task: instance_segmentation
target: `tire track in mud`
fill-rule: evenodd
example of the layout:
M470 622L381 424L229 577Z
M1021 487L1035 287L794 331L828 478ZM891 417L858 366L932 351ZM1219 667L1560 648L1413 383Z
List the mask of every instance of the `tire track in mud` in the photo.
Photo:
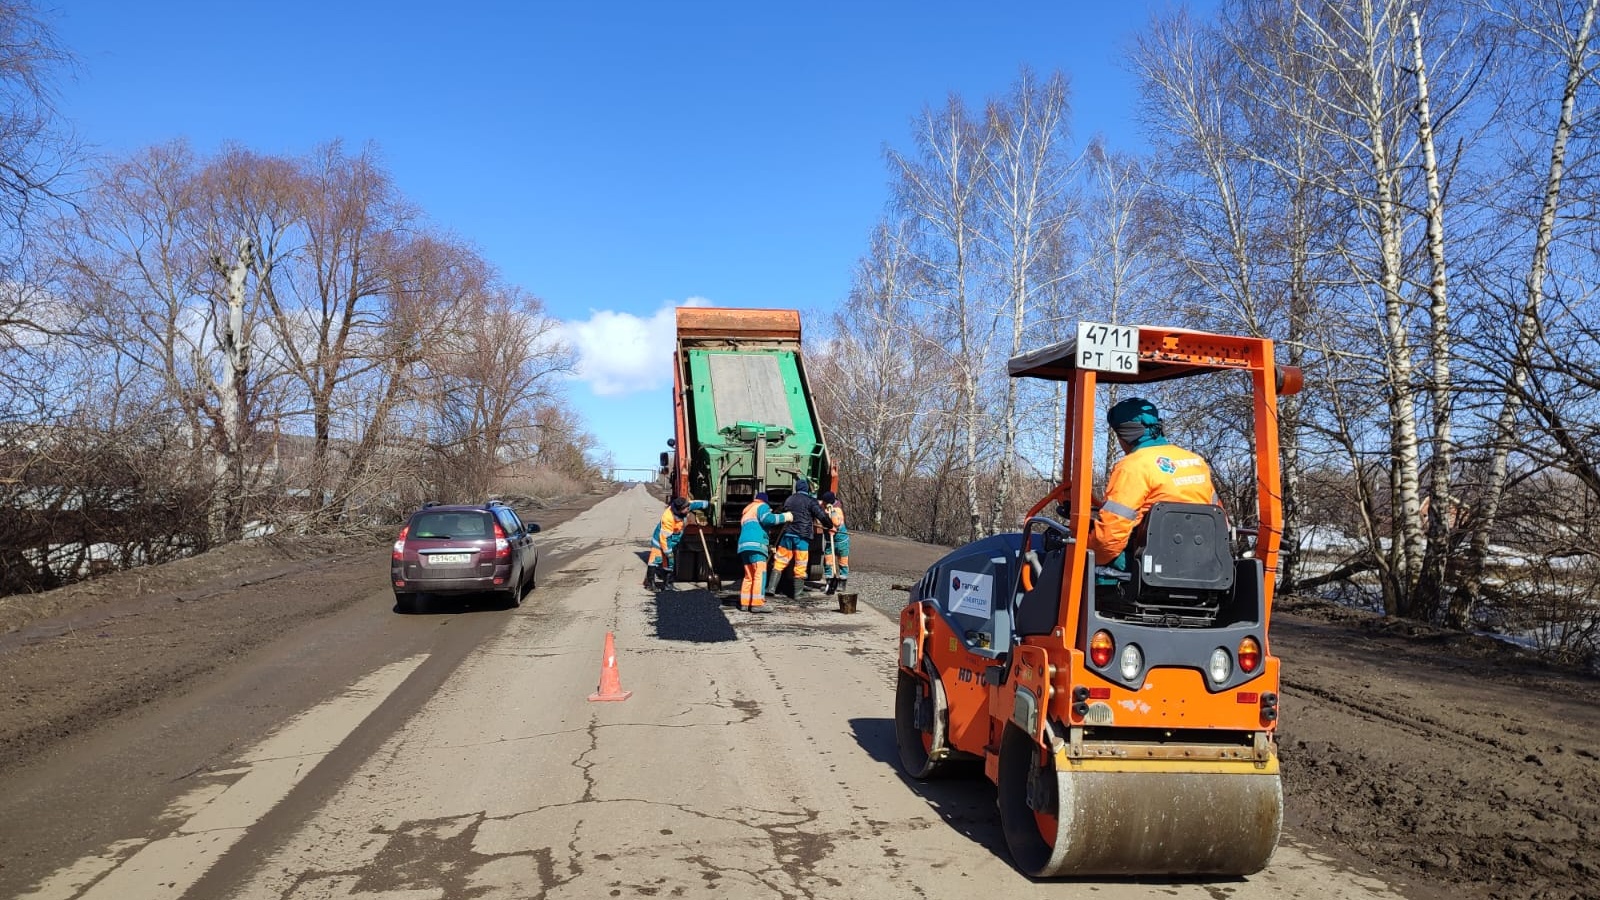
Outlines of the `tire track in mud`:
M1280 676L1281 691L1291 697L1298 694L1306 698L1313 698L1335 707L1352 711L1363 718L1375 720L1430 740L1447 740L1456 742L1465 747L1485 746L1510 752L1518 749L1495 737L1457 728L1420 712L1392 709L1389 701L1358 695L1349 695L1305 679Z
M1421 896L1511 898L1600 898L1593 846L1600 837L1600 783L1590 745L1600 736L1600 713L1585 701L1594 686L1567 676L1543 677L1478 661L1441 656L1398 641L1352 641L1351 629L1291 626L1277 630L1285 704L1280 729L1288 824L1298 833L1330 842L1362 862L1411 881Z

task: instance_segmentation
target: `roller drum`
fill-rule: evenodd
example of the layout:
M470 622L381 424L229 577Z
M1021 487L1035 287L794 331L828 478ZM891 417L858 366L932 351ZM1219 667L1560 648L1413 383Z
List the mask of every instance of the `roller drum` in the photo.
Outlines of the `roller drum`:
M1006 743L1024 745L1003 749L998 790L1004 834L1018 867L1032 876L1201 874L1250 875L1266 867L1276 846L1282 823L1281 777L1275 772L1086 771L1037 765L1037 746L1013 728Z

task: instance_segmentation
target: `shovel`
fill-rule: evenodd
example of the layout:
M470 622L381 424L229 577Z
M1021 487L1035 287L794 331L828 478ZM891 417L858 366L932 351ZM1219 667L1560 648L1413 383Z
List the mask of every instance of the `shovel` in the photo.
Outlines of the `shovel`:
M715 570L703 529L699 529L698 533L705 556L707 568L706 582L708 591L714 593L720 590L721 586L720 579Z

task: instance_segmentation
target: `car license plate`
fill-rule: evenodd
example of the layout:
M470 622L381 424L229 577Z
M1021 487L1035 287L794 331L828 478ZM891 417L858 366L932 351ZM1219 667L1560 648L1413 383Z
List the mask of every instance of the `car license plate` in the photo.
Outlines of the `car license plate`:
M470 562L472 558L472 553L436 553L428 555L429 564L462 564Z

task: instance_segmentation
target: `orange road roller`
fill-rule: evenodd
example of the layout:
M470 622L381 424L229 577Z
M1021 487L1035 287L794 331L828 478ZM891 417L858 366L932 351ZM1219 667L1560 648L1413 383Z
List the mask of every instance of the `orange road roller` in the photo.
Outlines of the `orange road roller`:
M901 614L895 718L899 759L912 779L932 779L965 760L995 783L1004 838L1019 870L1036 877L1205 873L1246 876L1268 865L1283 822L1277 743L1279 661L1272 655L1268 630L1281 532L1277 398L1300 390L1300 370L1275 364L1272 341L1172 328L1079 324L1077 337L1009 360L1009 375L1063 382L1068 395L1060 482L1029 511L1022 532L995 535L951 551L915 585ZM1220 374L1253 396L1255 510L1232 511L1255 526L1242 529L1219 504L1158 502L1137 517L1119 579L1088 549L1092 526L1097 384L1129 385Z

